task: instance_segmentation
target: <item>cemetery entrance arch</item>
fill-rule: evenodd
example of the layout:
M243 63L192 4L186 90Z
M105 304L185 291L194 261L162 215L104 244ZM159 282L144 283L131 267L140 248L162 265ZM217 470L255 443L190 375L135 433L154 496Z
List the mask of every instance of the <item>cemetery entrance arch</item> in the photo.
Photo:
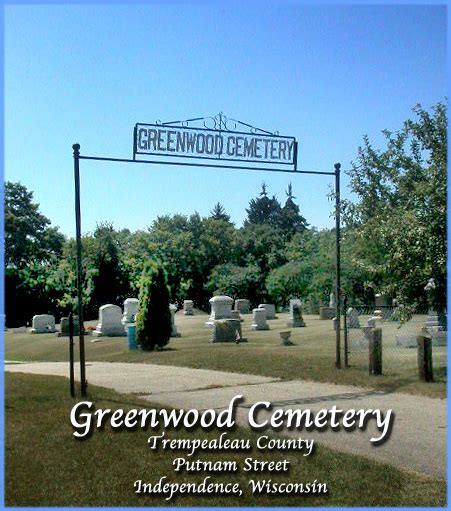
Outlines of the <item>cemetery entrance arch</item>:
M284 172L292 175L317 174L335 177L336 270L335 285L337 305L336 314L338 324L336 330L336 367L341 368L340 317L341 313L340 222L340 163L335 163L333 172L297 170L298 144L294 137L282 136L277 132L270 132L231 118L220 113L216 116L153 124L137 123L133 131L133 159L82 155L79 144L72 145L74 164L77 271L77 290L78 304L81 395L86 396L86 378L83 319L81 221L80 192L80 160L87 160L139 164L186 166L203 166L212 168L235 169L272 172ZM347 346L344 346L345 362L346 367Z

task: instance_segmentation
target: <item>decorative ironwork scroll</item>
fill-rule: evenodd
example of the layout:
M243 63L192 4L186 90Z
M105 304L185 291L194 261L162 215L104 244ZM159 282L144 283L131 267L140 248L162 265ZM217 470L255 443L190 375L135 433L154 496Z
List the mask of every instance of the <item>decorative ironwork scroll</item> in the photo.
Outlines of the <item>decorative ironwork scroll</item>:
M145 155L164 156L184 158L209 159L225 161L237 161L267 164L290 165L296 167L297 155L297 144L294 137L280 136L278 132L270 132L235 119L227 118L222 112L212 117L193 118L182 121L163 122L158 121L154 124L136 123L134 130L134 160L137 155Z

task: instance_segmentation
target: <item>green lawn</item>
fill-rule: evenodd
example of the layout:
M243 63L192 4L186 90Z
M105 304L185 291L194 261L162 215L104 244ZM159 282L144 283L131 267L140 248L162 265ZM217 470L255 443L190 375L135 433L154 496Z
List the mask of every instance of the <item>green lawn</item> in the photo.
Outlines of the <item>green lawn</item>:
M446 483L409 473L355 456L340 454L319 446L313 455L305 458L298 453L236 452L197 454L192 459L237 461L241 467L246 456L265 460L287 459L291 463L288 475L267 474L261 475L239 472L230 474L216 473L210 474L215 482L239 482L244 492L242 498L218 494L213 497L178 496L168 503L160 496L138 495L133 492L133 483L139 479L148 482L156 482L162 475L175 482L201 482L207 474L174 473L171 461L184 453L159 450L150 450L147 445L148 431L114 432L107 427L102 431L96 430L90 439L80 442L73 438L69 418L70 410L76 401L67 396L67 379L56 377L5 373L5 503L9 506L260 506L446 506ZM277 481L288 480L298 482L318 481L327 483L329 491L328 495L253 496L248 486L248 479L265 477ZM156 406L133 396L125 396L106 389L90 386L90 394L97 408L152 408ZM189 431L181 430L165 432L173 438L213 438L218 436L218 431ZM258 433L238 428L231 436L248 439L254 444Z
M212 344L208 343L210 331L204 324L209 316L203 314L188 316L176 313L176 326L182 337L171 339L167 349L161 352L128 352L126 338L105 338L100 342L92 343L90 335L86 337L86 361L99 361L150 363L211 369L233 372L246 373L289 379L302 379L360 386L393 391L398 391L440 398L446 397L446 348L434 348L434 359L437 381L433 383L423 383L418 380L416 349L396 348L393 336L413 327L407 326L398 331L396 323L384 322L383 355L383 375L376 377L368 375L368 352L351 350L349 369L335 369L335 336L331 321L320 321L317 316L304 316L307 327L292 329L292 340L296 345L289 347L281 346L278 332L286 329L288 314L279 314L279 319L268 321L271 330L254 332L250 329L252 315L244 315L243 332L249 343L237 344ZM16 334L9 330L5 334L5 360L60 361L68 360L68 347L67 338L57 338L55 334ZM351 339L362 333L354 329L350 334ZM419 318L415 325L420 325L423 318ZM93 321L85 323L92 326L97 322Z

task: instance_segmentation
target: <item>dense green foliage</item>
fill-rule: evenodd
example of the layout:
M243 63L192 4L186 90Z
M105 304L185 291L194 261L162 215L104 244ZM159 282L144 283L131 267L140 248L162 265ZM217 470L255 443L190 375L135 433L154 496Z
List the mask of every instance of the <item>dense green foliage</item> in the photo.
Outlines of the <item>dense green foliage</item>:
M39 205L33 202L33 193L28 191L22 184L6 181L4 189L4 218L5 250L4 254L5 270L4 290L5 294L5 311L9 324L19 325L31 320L32 316L37 313L45 313L55 310L59 299L62 295L61 289L63 285L60 275L48 270L55 265L62 254L64 241L64 236L54 227L50 227L50 220L39 212Z
M24 185L7 181L4 190L4 196L5 206L4 210L5 234L5 266L21 268L32 263L48 263L61 254L64 237L56 228L49 226L51 221L39 212L39 204L32 203L33 193L28 191Z
M160 260L164 266L171 301L180 305L185 298L193 300L196 307L207 310L209 298L216 292L251 300L253 306L268 300L285 307L291 297L301 296L312 314L328 301L335 279L335 231L326 229L319 231L309 225L302 215L291 185L287 184L286 198L283 206L275 196L269 196L268 187L263 183L261 192L248 204L246 218L242 227L235 227L221 203L214 204L209 217L202 218L199 214L160 216L146 230L131 232L126 229L117 232L111 224L100 224L93 233L83 236L83 293L86 319L96 319L99 306L106 303L121 305L126 296L138 296L142 272L149 260ZM426 307L425 283L433 276L438 286L437 305L442 310L446 301L446 135L447 113L445 105L439 103L429 112L417 106L414 120L408 120L397 133L385 131L386 145L385 149L375 149L366 136L355 160L347 172L357 201L343 201L342 256L342 288L351 304L373 304L374 293L385 292L408 305ZM31 320L34 313L53 313L57 318L76 307L76 272L74 239L66 240L38 210L38 205L32 203L32 193L18 183L5 183L5 281L7 325L17 326Z
M139 285L139 304L140 304L136 318L136 336L138 344L146 351L150 351L156 348L161 348L169 342L171 331L171 316L169 306L170 305L166 274L162 266L154 262L148 262L145 267L142 274Z
M119 243L117 237L111 224L103 224L98 226L93 235L94 239L95 251L92 260L92 293L90 299L90 307L95 310L107 303L111 303L121 305L129 293L129 285L127 276L122 262L119 255Z
M345 214L349 225L355 228L359 248L358 263L368 274L369 285L378 290L383 290L390 294L394 294L407 303L413 304L424 298L424 286L430 277L434 278L438 287L436 298L440 309L446 306L446 268L447 246L446 232L447 146L447 112L445 104L439 103L429 113L419 105L415 108L416 120L407 120L402 129L395 133L384 131L388 147L383 151L375 149L366 136L363 146L359 148L358 157L349 172L352 191L358 195L359 203L345 203Z

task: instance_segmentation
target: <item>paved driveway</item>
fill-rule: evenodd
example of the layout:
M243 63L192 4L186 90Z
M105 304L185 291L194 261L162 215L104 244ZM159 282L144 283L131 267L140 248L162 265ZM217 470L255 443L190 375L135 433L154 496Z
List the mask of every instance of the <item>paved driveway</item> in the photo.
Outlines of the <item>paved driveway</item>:
M124 393L134 393L153 403L176 408L225 409L234 396L241 394L244 398L237 411L237 422L248 428L247 416L249 408L253 403L260 401L271 401L274 407L286 409L309 408L313 411L334 406L345 411L351 409L392 409L396 415L394 425L389 441L376 447L368 440L378 432L371 421L366 431L356 430L351 433L343 431L308 432L283 429L281 433L293 437L309 438L336 450L360 455L435 478L446 478L447 428L447 401L398 393L388 393L355 387L297 380L287 381L260 376L160 365L92 362L87 364L86 370L88 382ZM5 371L68 376L68 364L59 362L42 362L36 363L5 364Z

